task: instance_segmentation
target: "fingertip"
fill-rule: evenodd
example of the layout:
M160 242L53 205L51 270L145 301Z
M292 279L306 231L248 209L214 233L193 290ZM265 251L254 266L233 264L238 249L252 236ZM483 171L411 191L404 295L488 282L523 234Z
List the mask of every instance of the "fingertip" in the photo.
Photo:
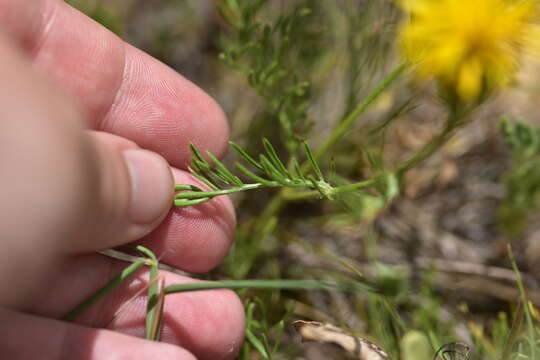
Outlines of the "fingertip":
M243 305L237 294L230 290L214 290L205 292L186 294L171 294L166 298L168 309L178 309L166 314L164 320L163 341L175 344L184 347L196 355L200 360L233 360L238 353L244 340L245 316ZM189 303L194 307L189 309ZM192 297L190 302L187 297ZM180 306L185 308L178 310Z
M173 194L173 179L171 170L166 160L159 155L155 153L145 150L136 149L123 151L123 155L126 162L131 184L131 197L128 212L128 216L133 223L147 225L156 222L164 217L171 205Z

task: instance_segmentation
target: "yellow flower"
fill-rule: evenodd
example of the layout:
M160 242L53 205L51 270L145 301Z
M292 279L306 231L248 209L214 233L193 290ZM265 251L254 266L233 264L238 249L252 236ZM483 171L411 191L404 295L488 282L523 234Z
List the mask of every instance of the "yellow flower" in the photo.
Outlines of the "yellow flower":
M491 90L507 85L516 73L524 54L528 53L540 43L538 0L401 0L402 7L410 16L401 24L400 40L404 56L412 62L418 63L419 75L425 78L430 77L436 78L442 86L453 91L463 100L474 100L485 90Z

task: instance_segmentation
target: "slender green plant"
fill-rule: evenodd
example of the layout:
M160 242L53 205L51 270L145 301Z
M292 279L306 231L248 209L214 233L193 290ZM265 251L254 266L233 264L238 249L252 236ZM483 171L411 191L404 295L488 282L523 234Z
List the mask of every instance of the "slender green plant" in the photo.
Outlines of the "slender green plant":
M240 160L232 165L192 145L191 173L202 185L177 184L174 204L180 207L195 206L223 195L238 194L241 203L263 207L255 216L243 216L228 266L210 277L222 280L184 284L166 284L160 274L158 258L148 249L137 247L141 255L100 289L67 314L63 319L71 321L144 269L148 277L147 285L137 295L148 293L145 338L159 342L166 296L176 293L214 289L237 289L244 298L267 293L280 315L292 293L295 303L309 308L303 297L313 294L297 290L322 290L328 293L346 292L346 298L365 319L366 328L394 358L415 358L419 353L402 341L409 334L417 334L424 347L437 349L455 334L455 319L448 321L442 298L435 290L434 271L423 273L425 283L413 297L407 273L389 266L377 266L374 258L369 257L369 267L374 273L374 282L368 281L345 257L336 259L359 278L353 281L341 272L322 269L313 278L297 279L280 262L281 245L290 240L290 230L284 227L285 214L317 198L343 203L356 212L355 222L374 211L356 211L368 198L378 211L400 194L406 174L437 152L457 131L473 119L473 111L492 94L488 78L477 80L478 89L464 93L436 76L443 107L448 114L439 133L418 150L389 165L383 146L389 128L411 109L417 106L414 94L400 92L398 87L416 65L394 61L391 46L398 16L395 2L386 0L325 2L314 0L275 1L263 0L222 0L217 6L224 21L214 24L219 30L219 48L221 61L236 72L259 99L261 105L249 117L249 139L230 145ZM537 209L540 143L537 128L507 119L501 126L510 149L512 165L503 180L506 196L500 211L501 224L521 226L528 214ZM510 317L500 316L490 332L468 321L469 334L477 345L479 357L491 360L531 360L538 357L540 332L534 306L529 302L513 257L520 293L520 305ZM261 300L246 300L246 342L239 359L286 359L279 341L286 331L284 319L271 319ZM325 92L334 92L331 81L342 76L339 87L345 94L330 94L337 109L330 120L318 104ZM335 29L337 36L347 35L345 49L334 47L329 33ZM316 135L311 131L313 122L326 120L330 126ZM176 49L175 36L164 35L161 39L168 49ZM106 23L109 12L93 12L95 18ZM333 159L339 155L354 165L347 167ZM393 104L379 115L375 115L389 98ZM267 189L263 197L251 197L247 194ZM478 76L490 73L476 72L467 67L465 73ZM434 1L424 7L435 11L439 3ZM341 29L338 25L345 15L346 24ZM346 148L355 155L339 154ZM385 20L376 19L384 9ZM334 316L310 310L322 317ZM413 14L409 20L423 19ZM385 51L372 52L378 46ZM85 0L69 0L80 4ZM405 10L416 11L412 5ZM445 44L435 40L432 45ZM338 17L336 8L342 8Z
M205 153L213 163L213 166L202 156L195 146L191 145L191 150L194 155L189 170L192 174L210 189L206 191L194 185L176 185L175 190L180 191L175 195L174 205L179 206L188 206L207 201L217 196L267 187L274 187L297 188L301 187L314 189L320 196L331 199L336 190L328 183L314 158L311 150L308 145L304 143L305 154L311 167L311 173L305 174L301 171L297 161L293 158L291 171L286 167L274 148L267 139L262 139L266 154L260 154L257 161L237 144L230 142L231 146L245 162L247 166L251 166L254 171L239 162L235 163L235 168L246 178L253 182L247 183L241 180L239 176L234 175L225 165L210 152ZM223 185L228 186L223 189Z

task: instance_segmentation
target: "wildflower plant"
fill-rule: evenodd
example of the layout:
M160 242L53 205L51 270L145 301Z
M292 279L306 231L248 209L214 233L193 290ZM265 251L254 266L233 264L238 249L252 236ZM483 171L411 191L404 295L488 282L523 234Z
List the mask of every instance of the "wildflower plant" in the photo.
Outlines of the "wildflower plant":
M275 332L280 340L285 330L283 322L270 320L271 312L262 311L263 304L274 304L282 299L281 290L327 290L363 294L367 300L368 324L379 339L390 348L389 353L398 358L400 338L411 331L395 309L408 298L408 286L396 287L393 302L382 295L383 285L366 280L353 266L355 277L337 275L330 281L319 279L295 279L281 269L275 255L292 235L282 227L283 211L291 204L319 198L334 203L353 199L345 207L355 207L355 199L369 196L377 205L372 214L382 210L399 195L405 183L405 174L437 152L458 130L472 121L474 110L500 90L511 84L526 56L536 51L540 30L539 0L399 0L403 15L395 41L404 59L385 62L394 68L380 67L380 81L369 89L363 98L357 99L363 67L358 54L349 53L349 67L345 66L344 77L349 76L343 108L328 132L319 137L310 133L310 125L319 114L310 112L315 101L314 93L325 91L317 88L318 71L325 72L336 64L335 57L325 54L320 44L325 43L321 29L328 29L328 24L320 24L332 2L301 0L282 3L280 16L267 18L264 10L276 5L268 0L223 0L216 6L227 26L227 33L220 41L220 60L241 75L249 89L259 96L264 114L250 125L258 129L274 129L274 134L254 136L242 143L229 143L239 161L227 162L191 145L192 159L189 171L202 185L176 184L174 205L180 207L195 206L219 196L269 190L261 212L240 223L234 248L224 267L225 280L187 284L165 284L158 271L159 262L154 254L139 245L136 249L144 256L137 258L113 280L66 315L63 319L72 320L145 265L150 268L146 338L159 341L165 295L173 293L221 288L241 290L254 289L274 290L271 296L255 301L246 300L247 320L246 341L240 358L250 360L255 352L265 359L279 358L278 342L267 333ZM346 140L356 140L355 125L410 72L423 79L433 79L437 82L447 117L439 133L412 154L407 153L396 163L386 162L384 150L385 130L401 118L414 101L410 98L388 111L380 121L362 128L368 136L380 134L380 151L373 151L360 142L358 152L368 159L359 179L344 175L331 159L337 146ZM502 125L515 164L504 179L509 193L501 211L501 220L515 219L516 208L522 218L538 205L536 200L540 187L538 169L540 149L538 131L523 124L506 121ZM442 325L438 311L440 301L431 301L434 306L420 306L414 315L422 324L415 326L430 336L429 340L434 348L444 346ZM354 14L346 14L352 22L349 31L364 31L372 39L379 35L370 28L370 17L354 23ZM532 330L532 319L528 319L531 349L537 337ZM386 0L378 0L394 11L397 4ZM436 299L430 290L425 299ZM356 34L348 33L348 39L354 39ZM370 63L368 77L375 67ZM522 291L522 303L528 303ZM363 211L354 221L362 220ZM256 312L264 312L260 320ZM424 352L430 354L429 343Z

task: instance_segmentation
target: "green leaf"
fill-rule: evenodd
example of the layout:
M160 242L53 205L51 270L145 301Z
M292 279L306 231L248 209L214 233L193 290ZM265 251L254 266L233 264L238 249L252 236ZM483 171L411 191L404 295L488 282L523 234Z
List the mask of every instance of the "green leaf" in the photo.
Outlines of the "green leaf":
M211 153L212 152L207 151L207 155L214 163L217 168L218 172L216 172L220 174L220 177L224 179L226 183L237 186L241 186L244 184L243 183L238 177L231 173L219 159Z
M115 289L124 281L135 274L139 269L147 263L147 259L139 259L127 267L123 270L115 277L94 293L84 300L72 310L62 317L61 320L68 321L72 321L78 316L86 310L108 294Z
M291 175L288 170L279 158L274 148L266 138L263 138L263 145L267 153L270 160L277 170L281 172L284 176L289 178L292 176Z
M211 197L201 197L203 198L191 199L175 199L174 201L174 205L178 207L183 207L192 206L211 200Z
M260 340L248 329L246 329L246 338L250 343L261 355L264 359L269 359L269 355L266 349L266 348Z
M281 183L284 183L285 178L282 173L278 170L266 156L262 154L259 155L260 162L262 165L267 176Z
M247 177L251 180L258 182L266 186L270 186L271 187L275 186L275 182L268 180L265 179L257 175L250 171L241 164L236 162L235 167Z
M244 150L238 145L232 141L228 143L230 144L230 145L242 158L248 162L257 169L262 172L264 172L264 168L255 160Z
M311 165L312 169L313 169L318 180L324 181L324 178L321 170L319 166L315 160L310 148L306 142L303 143L303 144L305 152Z

